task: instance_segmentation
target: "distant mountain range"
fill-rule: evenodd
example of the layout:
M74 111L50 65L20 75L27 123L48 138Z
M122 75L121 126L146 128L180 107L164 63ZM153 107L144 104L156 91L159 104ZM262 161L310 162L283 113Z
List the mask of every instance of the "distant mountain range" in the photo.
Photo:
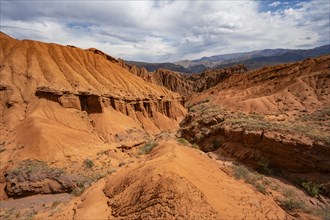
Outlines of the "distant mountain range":
M126 63L131 64L142 67L145 67L149 72L153 72L157 70L158 69L168 69L174 71L185 73L190 73L192 72L181 65L178 65L174 63L168 63L170 62L162 63L152 63L133 61L125 61Z
M330 44L310 49L303 50L281 49L268 49L249 52L242 53L238 53L219 55L208 57L204 57L199 59L193 60L185 60L179 61L172 63L151 63L131 61L125 61L132 64L145 67L148 71L153 72L160 68L167 69L179 72L188 73L199 73L206 69L212 69L223 68L239 64L243 64L249 69L257 69L265 66L269 66L283 63L294 62L300 61L305 59L330 54Z

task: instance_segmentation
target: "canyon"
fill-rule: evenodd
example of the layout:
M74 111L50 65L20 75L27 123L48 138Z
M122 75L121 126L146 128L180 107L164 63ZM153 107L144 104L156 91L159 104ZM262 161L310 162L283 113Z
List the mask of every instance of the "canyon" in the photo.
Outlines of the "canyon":
M29 216L33 219L139 219L143 218L190 219L241 219L245 218L278 219L328 219L330 207L330 127L330 56L326 55L298 62L265 67L250 71L243 65L205 70L198 74L184 74L166 69L158 69L153 72L113 57L95 48L83 49L70 45L66 46L29 40L17 40L0 32L0 116L0 216L4 219L19 218L16 216Z

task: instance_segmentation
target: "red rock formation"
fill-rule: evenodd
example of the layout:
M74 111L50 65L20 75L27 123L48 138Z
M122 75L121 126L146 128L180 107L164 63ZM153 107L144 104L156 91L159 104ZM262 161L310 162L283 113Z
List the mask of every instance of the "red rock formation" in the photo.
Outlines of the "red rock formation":
M126 137L124 141L121 137L120 142L141 142L145 137L142 133L150 133L154 134L164 130L174 130L178 128L178 123L184 116L185 112L183 99L179 94L172 92L165 88L144 81L123 68L121 62L106 54L96 49L83 50L79 48L26 40L19 41L1 34L0 43L0 86L0 113L1 117L0 136L6 149L14 149L18 146L25 146L21 154L8 151L4 152L5 157L31 158L47 160L55 158L59 159L76 151L74 146L78 146L82 149L91 146L98 146L104 143L112 143L118 140L118 136Z

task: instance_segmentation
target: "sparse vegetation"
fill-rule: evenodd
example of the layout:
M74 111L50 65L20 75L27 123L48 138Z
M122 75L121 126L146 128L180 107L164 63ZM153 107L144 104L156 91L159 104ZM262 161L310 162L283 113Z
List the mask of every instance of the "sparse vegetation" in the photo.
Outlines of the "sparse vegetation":
M187 146L189 145L189 143L186 139L182 138L178 138L177 141L178 143L182 145Z
M268 193L267 192L265 187L262 183L256 182L254 185L257 190L258 191L264 194Z
M203 113L203 117L207 117L211 118L219 114L224 114L225 120L217 125L223 127L221 126L229 125L234 128L238 128L243 130L247 130L254 131L252 130L267 131L274 131L282 133L291 133L299 135L303 135L311 138L317 141L321 141L330 144L330 138L326 129L327 129L330 118L330 109L326 108L316 111L310 114L304 114L298 117L294 124L290 121L282 121L281 123L269 121L265 119L263 115L253 114L249 114L228 112L227 110L211 104L209 103L201 102L190 106L194 109L194 111ZM285 112L289 109L284 109Z
M310 121L310 124L303 121L297 121L294 123L283 121L285 122L277 123L265 120L263 116L250 114L242 114L240 115L228 115L222 125L226 125L227 124L241 129L250 130L274 131L282 133L284 132L304 135L318 141L321 141L326 143L330 143L330 138L327 133L326 129L321 126L314 126L321 122L314 121Z
M281 200L279 201L280 205L285 209L290 211L296 209L303 209L303 210L305 209L305 205L304 202L301 201L294 198L287 198L283 200Z
M303 182L305 181L301 182L301 185L303 188L310 196L315 197L319 195L320 193L320 189L321 187L317 184L310 182Z
M269 185L270 183L266 178L266 177L257 173L254 173L248 170L245 166L241 165L237 165L239 166L234 166L234 174L237 179L242 179L247 183L253 185L256 190L264 194L267 194L267 190L265 186L265 185Z
M84 162L85 167L91 169L94 165L94 164L93 160L89 159L85 159Z
M152 150L152 149L158 145L158 143L154 141L149 141L145 144L139 149L139 153L140 155L143 154L149 154Z
M70 192L74 195L80 195L84 190L86 188L90 186L101 178L105 175L90 169L85 170L81 170L81 172L73 173L70 174L63 170L63 169L51 167L46 163L42 161L36 160L25 160L21 162L16 166L12 169L7 171L7 175L13 179L23 177L25 181L30 181L32 177L35 181L39 181L47 178L51 180L61 181L62 176L68 183L68 187L65 192ZM95 166L92 160L86 159L83 164L88 168Z
M273 172L272 168L270 168L270 162L268 158L260 158L257 162L257 171L263 174L267 175L271 175Z
M291 189L288 189L284 191L283 195L286 197L290 197L295 196L295 192Z
M11 172L17 175L21 175L35 173L39 172L52 173L56 173L61 174L65 172L63 169L51 167L46 163L44 161L28 159L23 161L22 161L16 166L12 169L8 171L8 173L12 173Z
M326 206L322 208L318 208L310 209L308 211L313 214L320 217L321 219L326 220L330 220L330 205L326 205Z
M200 147L196 144L192 144L191 147L196 149L200 149Z
M249 171L245 166L240 165L238 166L234 166L234 174L237 179L246 179L247 175L248 177Z
M71 176L72 180L77 186L77 187L72 190L71 194L78 196L82 194L86 188L90 187L93 183L97 182L99 179L103 178L105 174L101 174L96 172L91 172L93 173L83 174L79 174L73 175Z
M222 146L222 144L218 139L214 139L212 144L213 150L215 150Z

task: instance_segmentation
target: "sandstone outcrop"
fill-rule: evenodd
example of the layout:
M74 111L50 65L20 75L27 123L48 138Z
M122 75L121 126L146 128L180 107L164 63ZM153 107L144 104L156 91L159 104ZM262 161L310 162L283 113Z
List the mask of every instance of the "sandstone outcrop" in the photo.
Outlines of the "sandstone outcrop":
M211 115L202 117L198 114L194 113L188 113L186 117L181 123L180 134L189 141L193 143L197 143L203 151L209 152L210 151L219 150L222 156L232 157L253 166L257 166L257 162L265 158L269 161L269 166L291 172L299 172L303 173L320 172L326 174L330 172L330 153L328 144L323 142L317 141L299 134L289 134L265 128L257 129L240 127L232 123L229 115Z
M131 117L136 118L135 113L140 112L146 117L151 118L158 112L168 117L177 120L181 115L179 111L179 113L174 111L174 106L173 102L178 103L184 106L184 98L180 97L173 99L167 99L163 96L155 98L134 99L117 97L112 96L108 94L94 94L90 92L86 91L84 92L80 91L76 93L68 91L63 91L50 88L46 87L41 87L36 89L36 96L48 100L59 103L65 108L73 108L79 110L85 111L89 114L96 113L100 113L104 112L105 108L111 108L124 114Z
M23 162L20 166L15 167L15 169L10 170L5 173L6 183L5 189L6 193L9 197L17 198L24 197L37 194L52 194L70 192L77 187L73 181L71 177L62 170L49 168L45 162L28 160Z
M150 134L156 134L166 130L177 130L179 121L185 116L184 99L180 95L167 89L145 81L123 68L121 62L97 49L90 49L84 50L76 47L51 44L28 40L16 40L1 33L0 64L0 116L0 137L7 151L2 152L3 162L13 159L22 160L29 158L56 161L66 158L79 157L78 146L81 152L107 144L124 144L133 145L142 141ZM19 152L15 150L23 146Z

